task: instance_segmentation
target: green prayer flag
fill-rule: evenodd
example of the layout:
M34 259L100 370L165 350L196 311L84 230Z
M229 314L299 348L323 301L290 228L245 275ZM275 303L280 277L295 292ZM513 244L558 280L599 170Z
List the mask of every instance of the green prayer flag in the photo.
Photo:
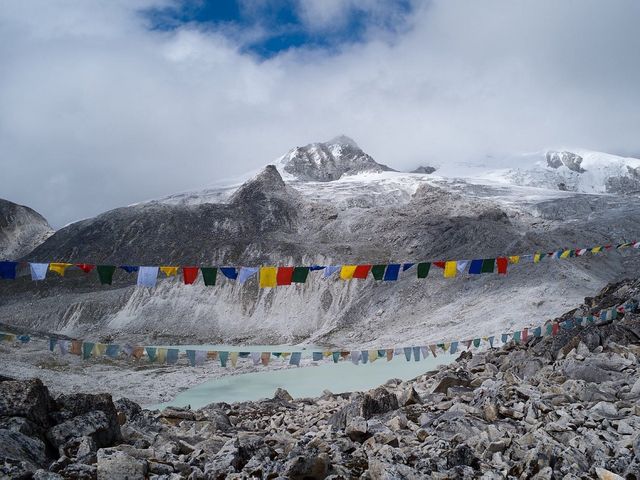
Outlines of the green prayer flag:
M371 269L371 272L375 280L383 280L384 274L386 267L386 265L373 265Z
M491 259L483 259L481 270L481 273L493 273L494 271L495 263L495 259L493 258Z
M475 348L478 348L480 346L481 340L480 338L477 338L473 340L473 344Z
M292 276L292 280L290 280L294 283L305 283L309 272L309 267L295 267Z
M213 286L216 284L217 274L217 268L213 267L201 267L201 270L204 282L206 286Z
M99 265L96 267L100 282L102 285L107 284L112 285L112 278L116 267L111 265Z
M418 263L417 268L417 277L420 278L426 278L428 275L430 269L431 263L429 262L425 262L421 263Z

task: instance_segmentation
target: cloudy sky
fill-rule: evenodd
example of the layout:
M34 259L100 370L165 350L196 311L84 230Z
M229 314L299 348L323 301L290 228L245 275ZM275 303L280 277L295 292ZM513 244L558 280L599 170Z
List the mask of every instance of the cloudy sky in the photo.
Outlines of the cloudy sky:
M624 154L640 154L640 2L633 0L431 0L213 0L206 2L159 0L4 0L0 9L0 197L36 208L56 227L115 207L199 187L261 167L294 146L328 139L342 132L352 137L379 161L399 169L461 161L481 161L485 156L563 147L579 147Z

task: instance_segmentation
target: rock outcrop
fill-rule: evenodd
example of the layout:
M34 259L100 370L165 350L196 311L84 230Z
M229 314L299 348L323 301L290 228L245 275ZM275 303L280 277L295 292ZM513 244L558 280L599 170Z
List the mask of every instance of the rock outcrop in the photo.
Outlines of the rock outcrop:
M612 323L563 330L558 336L533 338L525 344L512 344L475 354L463 352L456 361L409 381L391 380L372 391L333 395L328 391L320 398L294 399L280 388L272 398L254 402L216 403L196 411L185 408L168 408L163 411L142 410L126 399L112 404L107 396L66 395L53 401L39 381L0 383L0 419L0 456L5 458L0 474L26 476L37 470L34 478L161 479L287 478L296 479L473 479L533 478L537 479L640 478L640 315L628 312ZM640 299L640 280L614 283L563 318ZM56 449L38 434L46 430L48 438L69 420L77 423L77 435ZM121 438L115 434L105 443L93 420L104 415L110 419L121 418ZM21 418L32 423L31 430L21 430ZM90 422L86 412L94 413Z

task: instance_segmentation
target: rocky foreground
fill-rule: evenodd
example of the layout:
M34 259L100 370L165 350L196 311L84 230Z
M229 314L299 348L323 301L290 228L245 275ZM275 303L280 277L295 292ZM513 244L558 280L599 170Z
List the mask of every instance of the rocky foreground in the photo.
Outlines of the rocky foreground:
M40 380L18 381L0 377L0 462L0 478L72 479L155 479L290 478L294 479L509 478L564 479L591 478L640 479L640 315L628 313L613 323L563 331L555 337L533 339L525 345L512 345L476 354L465 352L453 363L406 382L394 380L370 392L336 395L326 392L321 398L293 400L286 391L278 390L273 398L255 402L212 404L198 411L168 408L161 412L144 410L126 398L113 402L110 395L70 394L53 399ZM640 299L640 279L611 285L594 298L587 298L578 315Z

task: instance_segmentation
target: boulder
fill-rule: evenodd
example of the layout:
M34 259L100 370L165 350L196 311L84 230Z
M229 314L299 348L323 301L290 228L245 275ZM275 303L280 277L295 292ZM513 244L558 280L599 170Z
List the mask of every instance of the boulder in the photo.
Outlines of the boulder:
M288 402L293 401L293 397L290 395L288 391L282 388L277 388L274 394L273 399L275 400L279 400Z
M35 438L31 438L19 432L6 430L0 430L0 459L7 461L22 462L25 469L34 471L42 467L46 467L48 463L45 444L40 440Z
M285 477L294 480L320 480L326 478L330 465L330 460L327 454L323 453L317 455L310 454L308 455L299 455L290 459L284 464L283 473Z
M116 415L114 410L111 418L103 411L97 410L74 417L53 427L47 431L47 437L51 444L57 448L61 447L71 440L75 438L86 436L91 437L99 448L112 446L121 440L121 434Z
M433 388L433 393L438 393L447 394L448 389L455 386L468 387L470 384L470 380L467 375L464 375L464 373L457 374L449 373L439 381L439 383Z
M362 417L354 417L345 428L345 433L351 440L355 441L360 442L364 441L367 437L368 430L367 425L367 421Z
M119 399L114 402L114 407L118 413L122 413L126 416L126 421L130 421L134 419L140 415L143 409L136 403L125 397Z
M336 429L344 429L351 420L356 417L362 417L365 419L369 419L376 415L383 414L395 410L399 408L397 396L382 386L369 391L363 395L359 394L354 395L350 403L336 412L328 418L327 422Z
M50 425L49 412L53 405L53 401L48 390L38 378L24 381L12 380L0 382L0 417L24 417L40 427L47 427Z
M125 453L116 449L107 448L103 448L97 451L97 480L144 480L146 476L148 467L146 461L137 459L128 455Z

